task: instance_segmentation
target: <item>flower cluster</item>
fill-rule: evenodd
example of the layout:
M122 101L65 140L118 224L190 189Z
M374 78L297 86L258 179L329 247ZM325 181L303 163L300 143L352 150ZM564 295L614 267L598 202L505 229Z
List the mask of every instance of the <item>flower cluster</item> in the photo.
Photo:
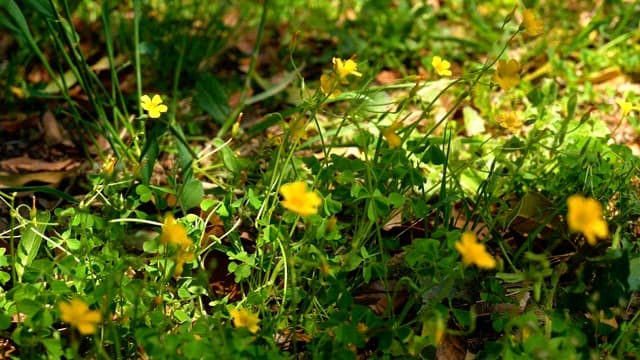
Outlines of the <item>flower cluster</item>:
M492 80L499 85L502 89L507 90L517 85L520 81L520 65L518 61L514 59L504 60L502 59L497 62L496 70ZM544 32L543 20L537 19L533 11L525 8L522 12L522 21L520 28L524 30L525 34L532 37L540 35Z
M96 310L90 310L87 304L82 300L74 298L69 301L64 301L59 303L58 306L61 313L61 320L69 324L78 330L81 335L90 335L95 333L97 329L97 325L101 322L102 318L101 313Z
M319 195L312 191L308 191L304 182L300 181L285 184L280 187L280 193L284 199L280 202L285 208L302 216L317 214L318 208L321 204L322 200Z
M179 275L182 273L184 264L193 261L195 258L195 253L193 247L193 243L187 235L185 227L181 224L177 222L173 216L169 214L165 217L162 229L162 233L160 239L161 243L172 248L176 248L175 256L174 259L176 264L174 272L175 275Z

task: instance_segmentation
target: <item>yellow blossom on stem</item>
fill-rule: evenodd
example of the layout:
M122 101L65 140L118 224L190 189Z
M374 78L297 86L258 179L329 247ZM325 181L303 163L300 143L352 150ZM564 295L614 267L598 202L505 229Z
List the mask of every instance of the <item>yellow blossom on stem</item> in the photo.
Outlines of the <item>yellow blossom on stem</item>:
M578 194L570 196L567 200L568 211L567 220L570 232L581 232L585 237L587 241L590 245L595 245L597 238L607 238L609 234L608 226L606 221L603 217L603 207L596 199L588 198Z
M188 238L186 229L182 224L177 222L174 217L170 213L165 217L162 229L162 233L160 238L160 242L166 245L176 245L182 248L186 248L192 245L192 241Z
M468 231L462 234L461 240L455 243L455 247L462 256L462 261L465 266L472 264L475 264L478 268L487 269L493 269L496 265L496 261L486 250L484 244L476 242L478 241L474 233Z
M533 11L528 9L523 9L522 16L523 18L522 25L525 29L527 35L532 36L537 36L543 33L543 21L538 19L537 20Z
M175 266L174 275L181 275L183 271L184 263L190 262L195 259L195 253L192 249L179 248L175 256L175 261L176 265Z
M626 117L631 111L638 111L640 110L640 106L633 105L632 103L621 99L617 100L616 101L616 102L620 108L620 109L622 113L622 118Z
M90 310L87 304L83 301L79 299L73 299L68 302L64 301L59 303L58 306L61 313L61 320L69 324L73 327L77 328L81 335L89 335L95 333L98 325L102 319L101 312L94 310Z
M260 328L258 324L260 320L258 316L249 312L248 310L243 308L239 309L232 309L230 312L233 322L234 326L237 328L243 327L247 328L250 332L255 334Z
M280 187L280 193L284 199L281 202L285 208L302 216L317 214L317 208L321 205L322 201L319 195L312 191L307 191L305 183L301 181L294 182L285 184Z
M396 134L396 130L400 128L402 124L399 122L395 122L390 126L384 129L382 132L383 137L386 139L388 144L390 148L394 148L400 146L402 142L402 139Z
M353 75L357 77L361 77L363 75L357 71L358 64L352 59L344 60L335 57L331 59L334 66L334 70L337 75L339 80L344 84L348 83L347 79L346 79L348 75Z
M341 94L341 90L338 89L338 81L335 74L331 73L332 74L322 74L320 78L320 88L323 94L329 98L333 98Z
M151 118L159 118L164 111L165 113L168 109L166 105L162 104L162 100L160 96L156 94L151 98L147 95L143 95L140 100L141 100L141 107L148 112L148 116Z
M437 74L441 76L451 76L452 74L451 70L450 69L451 65L449 61L445 60L444 60L439 56L434 56L432 60L432 65L434 68Z
M496 118L499 125L504 128L508 129L511 133L515 133L522 127L523 123L519 118L515 111L505 111L497 114Z
M493 77L493 81L497 83L499 86L505 90L507 90L519 83L520 79L519 70L520 72L520 66L517 60L513 59L507 60L499 60L497 64L497 69Z

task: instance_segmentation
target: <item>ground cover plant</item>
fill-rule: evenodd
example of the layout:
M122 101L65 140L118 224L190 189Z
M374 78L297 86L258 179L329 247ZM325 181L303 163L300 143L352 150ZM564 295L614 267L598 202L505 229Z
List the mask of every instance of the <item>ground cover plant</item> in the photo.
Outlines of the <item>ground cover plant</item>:
M640 112L640 4L634 1L413 1L409 0L249 1L132 0L128 1L0 0L0 76L2 99L0 131L0 358L29 359L245 359L409 359L633 359L640 350L639 148Z

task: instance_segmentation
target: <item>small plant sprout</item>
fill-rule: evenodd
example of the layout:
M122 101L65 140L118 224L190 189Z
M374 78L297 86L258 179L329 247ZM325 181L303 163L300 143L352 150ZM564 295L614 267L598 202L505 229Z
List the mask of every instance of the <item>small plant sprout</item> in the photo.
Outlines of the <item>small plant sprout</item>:
M75 298L68 301L59 302L58 306L61 313L61 320L69 324L73 327L78 329L79 333L83 335L90 335L95 333L98 325L102 319L101 313L96 310L90 310L88 306L84 301Z
M451 70L450 69L451 65L449 61L445 60L444 60L439 56L434 56L432 60L432 66L433 66L436 73L441 76L451 76L452 74Z
M514 59L506 60L498 60L496 73L494 73L493 80L495 82L504 90L508 90L519 83L520 79L519 70L520 72L520 65L518 61Z
M578 194L570 196L567 200L568 212L567 219L569 230L573 232L581 232L585 237L587 241L590 245L595 245L597 238L607 238L609 234L608 226L606 221L603 217L603 208L598 200L591 198L587 198Z
M160 96L156 94L151 98L147 95L143 95L140 100L141 102L141 106L148 114L149 118L158 118L162 115L160 114L168 111L168 107L161 102L163 102Z
M312 191L308 191L304 182L300 181L295 181L297 182L288 183L281 186L280 193L284 199L280 202L285 208L302 216L317 214L318 208L321 204L322 200L319 195Z
M455 247L462 256L462 263L466 266L473 264L482 269L492 269L496 267L496 261L486 250L484 244L478 242L475 234L468 231L462 234L461 240L455 243Z

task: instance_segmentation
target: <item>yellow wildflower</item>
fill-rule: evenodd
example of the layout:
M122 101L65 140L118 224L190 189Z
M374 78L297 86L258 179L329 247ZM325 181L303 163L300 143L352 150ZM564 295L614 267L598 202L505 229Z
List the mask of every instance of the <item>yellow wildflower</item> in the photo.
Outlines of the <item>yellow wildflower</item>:
M608 238L608 226L606 221L603 217L603 207L596 199L588 198L578 194L570 196L567 200L568 209L567 220L570 232L581 232L585 237L590 245L595 245L597 238Z
M441 76L451 76L452 74L451 70L450 69L451 65L449 61L445 60L444 60L439 56L434 56L432 60L432 65L434 68L437 74Z
M164 244L171 245L177 245L182 248L186 248L192 245L192 241L188 238L186 229L182 224L177 222L174 217L170 213L164 218L164 223L162 227L162 233L160 238L160 242Z
M396 130L400 128L402 124L400 122L396 122L382 131L382 135L384 136L387 141L390 148L394 148L400 146L402 142L402 139L395 132Z
M526 31L526 34L530 36L537 36L543 33L543 21L538 19L537 20L533 11L528 9L523 9L522 15L523 19L522 24Z
M302 216L312 215L317 213L317 208L321 205L322 201L320 197L313 191L307 191L305 183L301 181L295 181L297 182L288 183L281 186L280 192L284 199L281 202L285 208Z
M461 241L455 243L455 247L462 256L462 261L464 265L474 264L478 267L484 269L491 269L496 267L496 260L486 251L484 244L476 242L478 241L474 233L468 231L462 234Z
M339 80L344 84L348 83L347 79L346 79L348 75L353 75L357 77L361 77L363 75L357 71L357 64L353 59L343 60L335 57L331 60L334 65L334 70L337 75Z
M640 110L640 106L633 105L632 103L621 99L617 100L616 101L616 102L620 108L622 113L622 118L626 117L631 111L636 111Z
M508 129L510 132L515 133L522 127L523 123L518 117L515 111L505 111L500 113L496 116L498 123L501 127Z
M322 74L320 78L320 88L323 94L329 97L329 98L333 98L340 95L341 91L337 88L338 86L338 82L335 74L331 73L332 74Z
M164 111L165 113L168 109L166 105L162 104L162 100L160 96L156 94L152 99L147 95L143 95L141 98L141 107L148 112L148 116L152 118L159 118Z
M90 310L88 306L84 301L77 299L73 299L69 302L64 301L57 304L61 313L61 320L69 324L73 327L77 328L81 335L89 335L95 333L98 324L102 319L100 311Z
M190 262L194 260L196 255L192 249L179 248L175 256L175 260L176 264L175 266L174 275L182 275L184 263Z
M243 308L239 309L231 309L230 313L232 317L234 326L237 328L242 327L246 327L250 332L255 334L260 328L258 324L260 320L258 316L251 313L247 310Z
M517 60L513 59L507 60L499 60L497 64L497 69L493 77L493 81L497 83L501 87L505 90L507 90L519 83L520 79L519 70L520 72L520 66Z

